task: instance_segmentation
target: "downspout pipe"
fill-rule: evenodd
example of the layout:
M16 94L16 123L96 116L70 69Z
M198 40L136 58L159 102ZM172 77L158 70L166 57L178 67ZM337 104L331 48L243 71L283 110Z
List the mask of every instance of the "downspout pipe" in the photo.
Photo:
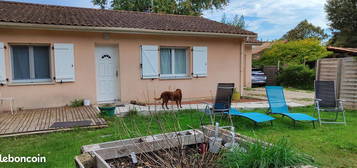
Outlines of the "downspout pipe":
M244 88L243 84L244 86L244 73L243 75L244 69L244 56L245 44L245 40L243 39L241 43L240 58L240 78L239 80L240 86L239 90L241 95L244 95L244 89L242 88Z

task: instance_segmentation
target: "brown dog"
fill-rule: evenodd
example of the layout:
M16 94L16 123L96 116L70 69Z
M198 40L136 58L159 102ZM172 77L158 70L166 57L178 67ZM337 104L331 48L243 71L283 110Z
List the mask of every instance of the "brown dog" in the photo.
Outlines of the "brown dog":
M182 98L182 93L181 89L177 89L173 92L169 91L166 91L162 92L160 97L158 98L153 98L156 100L161 100L162 98L162 108L165 109L164 106L165 103L167 109L169 109L167 105L169 101L175 101L178 108L182 108L181 104Z

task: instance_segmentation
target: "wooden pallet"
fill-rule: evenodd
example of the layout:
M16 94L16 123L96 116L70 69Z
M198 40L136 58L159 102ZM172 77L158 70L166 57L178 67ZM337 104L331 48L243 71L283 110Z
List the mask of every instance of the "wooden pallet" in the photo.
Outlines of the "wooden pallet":
M74 121L91 120L92 124L87 127L106 127L106 121L98 116L99 112L95 107L87 106L82 107L63 107L53 108L33 109L29 110L17 111L13 116L9 113L0 113L0 137L11 136L24 135L31 134L52 132L56 131L69 130L68 128L64 129L60 129L50 128L53 123L58 122Z

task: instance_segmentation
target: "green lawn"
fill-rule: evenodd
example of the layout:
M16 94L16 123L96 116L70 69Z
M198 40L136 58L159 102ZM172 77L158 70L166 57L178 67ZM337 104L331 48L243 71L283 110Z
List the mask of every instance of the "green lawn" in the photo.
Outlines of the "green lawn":
M47 157L47 163L6 163L8 164L0 163L0 167L34 167L38 168L45 167L57 168L68 167L74 167L74 156L80 154L80 147L83 145L97 143L126 138L171 131L194 128L198 128L200 124L201 113L194 110L188 110L175 114L162 114L151 117L134 116L123 118L117 118L109 120L109 127L102 129L77 129L73 131L61 132L39 135L33 135L20 137L4 138L0 138L0 154L5 155L10 154L13 156L36 156L40 154ZM318 165L322 167L355 167L357 164L357 111L347 111L348 126L338 125L328 125L318 126L315 130L310 123L300 123L294 128L291 121L287 118L275 117L279 118L274 122L274 127L267 124L263 124L256 127L249 120L238 118L234 118L234 123L239 133L263 139L269 141L273 141L285 137L299 150L308 154L314 157ZM302 112L312 114L313 108L310 106L305 108L296 108L291 111L295 112ZM221 119L221 124L229 124L228 119ZM260 112L264 110L254 110Z

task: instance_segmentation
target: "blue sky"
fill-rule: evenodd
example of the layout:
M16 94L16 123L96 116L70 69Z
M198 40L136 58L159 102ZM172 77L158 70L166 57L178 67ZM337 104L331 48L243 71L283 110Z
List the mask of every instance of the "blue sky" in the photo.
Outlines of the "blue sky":
M262 40L273 40L279 38L289 30L297 25L301 21L305 19L312 23L325 29L328 29L328 24L324 10L324 5L327 0L230 0L230 4L222 10L210 10L204 12L204 17L214 20L220 21L224 12L228 17L232 17L237 14L245 16L247 27L246 29L256 32L259 36L258 38ZM91 0L10 0L15 1L47 4L82 7L97 8L91 4Z

